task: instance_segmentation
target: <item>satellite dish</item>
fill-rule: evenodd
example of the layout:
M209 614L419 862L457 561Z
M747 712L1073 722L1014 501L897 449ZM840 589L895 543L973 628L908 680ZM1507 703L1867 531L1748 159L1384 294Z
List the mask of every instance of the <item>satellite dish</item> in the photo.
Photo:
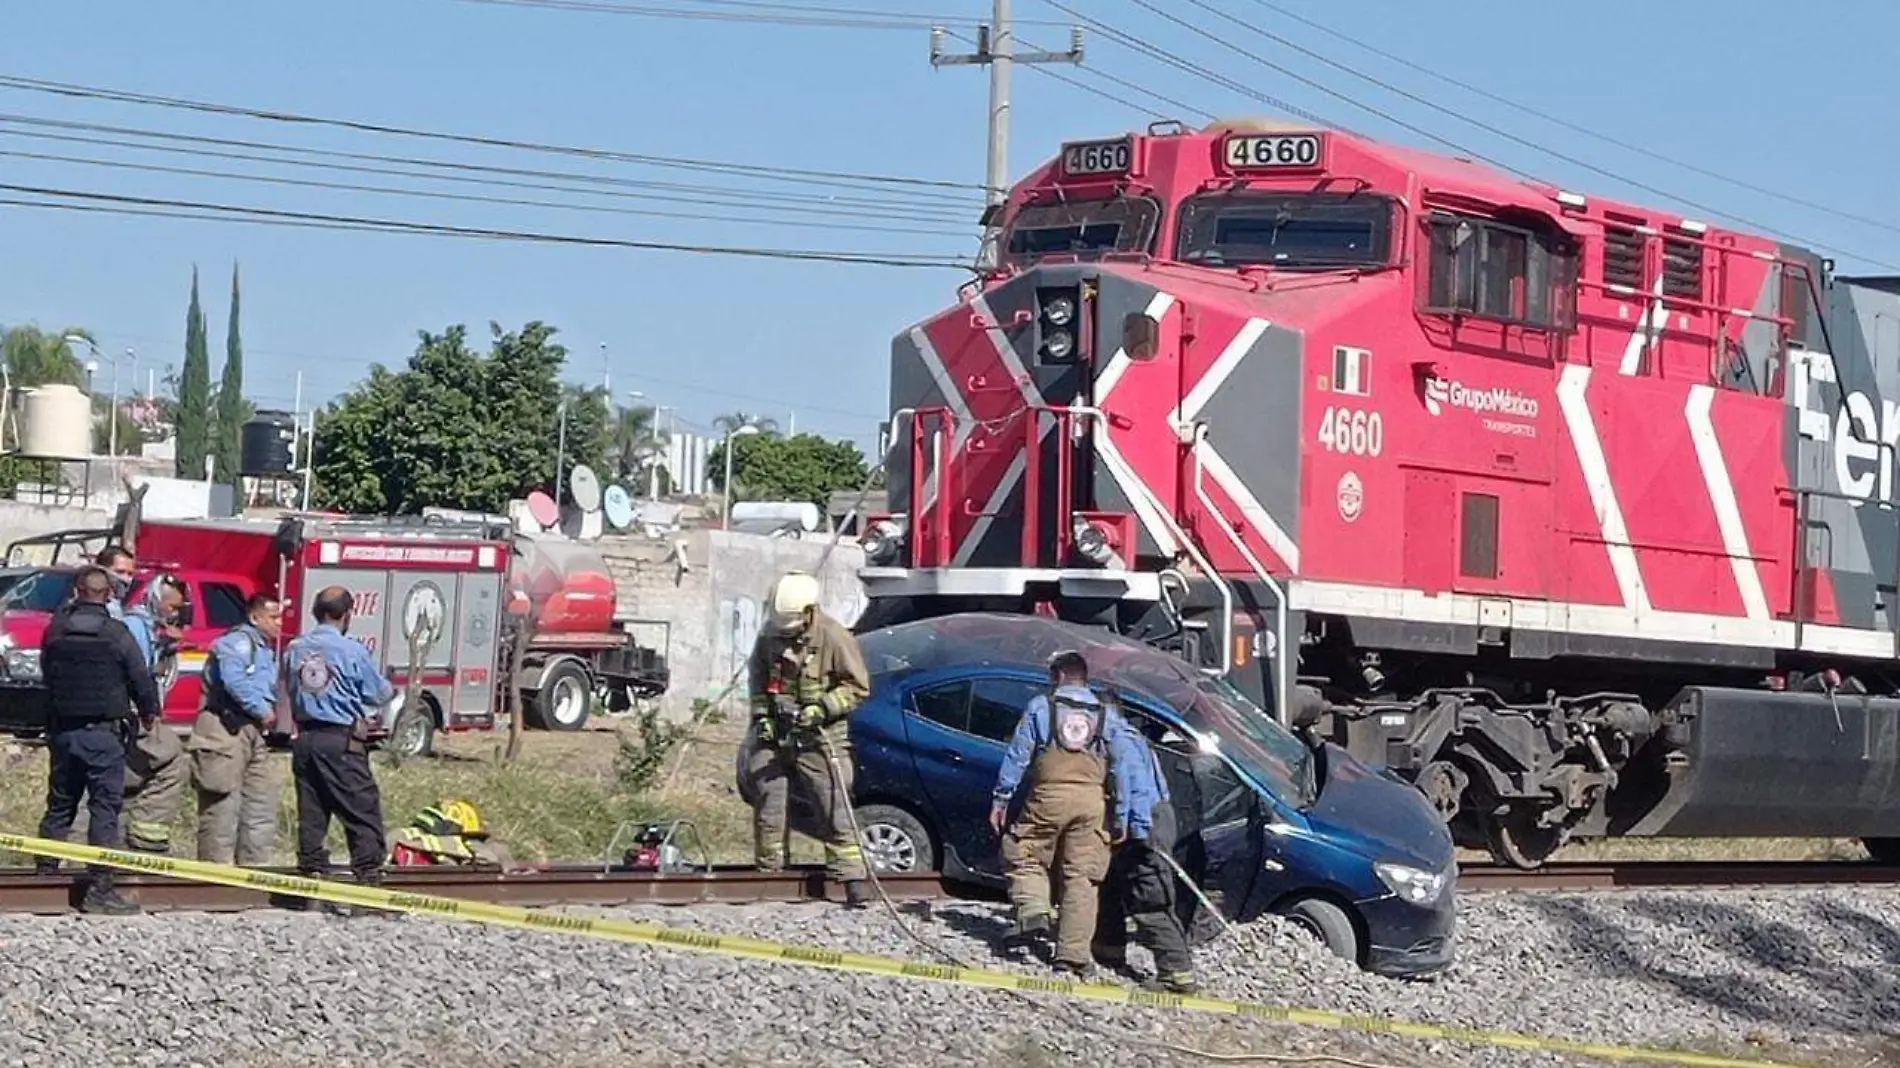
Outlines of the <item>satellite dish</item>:
M602 500L600 483L591 468L584 464L575 465L570 475L570 489L574 504L584 512L595 512L601 508Z
M554 525L559 519L559 510L553 499L547 493L537 490L528 494L526 499L529 516L539 527L545 529Z
M631 525L635 517L635 511L632 497L624 487L618 484L612 484L605 489L603 497L603 508L607 522L614 530L625 530Z

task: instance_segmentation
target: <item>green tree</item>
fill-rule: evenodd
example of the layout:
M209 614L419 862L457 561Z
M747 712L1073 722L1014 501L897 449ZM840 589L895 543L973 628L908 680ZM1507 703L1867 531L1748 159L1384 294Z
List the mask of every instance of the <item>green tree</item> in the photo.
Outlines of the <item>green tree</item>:
M190 300L187 314L185 354L178 387L175 424L177 477L203 480L206 472L206 460L211 444L211 405L206 330L198 292L198 271L193 267Z
M808 501L824 507L833 491L860 489L867 475L867 462L857 444L843 440L830 440L814 434L800 434L788 438L764 433L732 437L734 499ZM713 447L707 459L711 481L724 493L725 441Z
M353 513L411 514L429 506L501 512L509 500L535 488L553 489L562 400L567 401L565 471L580 462L605 471L612 428L604 390L563 385L558 378L567 351L553 341L554 327L532 321L514 333L492 323L489 352L479 354L468 345L466 328L458 324L439 334L423 332L405 370L373 366L369 378L318 413L314 453L316 504Z
M215 438L211 451L216 460L213 469L219 479L234 485L239 476L240 460L240 428L249 415L243 394L243 360L240 333L240 302L238 269L234 263L232 278L227 337L227 352L221 374L215 414Z

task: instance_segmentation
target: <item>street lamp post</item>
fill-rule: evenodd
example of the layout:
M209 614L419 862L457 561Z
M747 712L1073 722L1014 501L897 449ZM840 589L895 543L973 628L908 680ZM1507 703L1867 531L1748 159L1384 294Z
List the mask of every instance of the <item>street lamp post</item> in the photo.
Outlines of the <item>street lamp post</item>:
M98 359L109 359L113 368L110 407L108 417L108 456L117 458L117 435L119 404L119 357L105 357L92 340L82 335L72 334L63 336L62 341L67 344L84 344L93 355L94 360L85 365L88 377L87 390L90 395L92 388L92 375L96 372ZM123 358L130 361L136 370L136 354L134 349L128 347Z
M734 501L733 478L733 465L734 439L739 436L759 433L759 428L754 424L749 422L732 429L726 434L724 445L725 476L723 484L724 504L722 520L722 529L730 530L730 516Z

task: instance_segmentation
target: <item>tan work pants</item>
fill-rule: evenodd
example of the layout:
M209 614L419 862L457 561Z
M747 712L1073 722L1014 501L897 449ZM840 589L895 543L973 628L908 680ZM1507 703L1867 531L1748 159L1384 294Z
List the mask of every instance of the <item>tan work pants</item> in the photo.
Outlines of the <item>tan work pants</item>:
M145 732L128 751L124 782L125 798L122 813L122 826L126 845L133 850L162 853L170 851L172 828L182 808L184 789L189 770L182 744L175 729L161 721Z
M784 849L788 834L788 807L791 789L796 788L811 801L824 833L823 841L828 876L837 882L865 878L867 873L849 809L854 770L848 749L837 753L838 759L832 762L814 741L801 743L759 744L749 753L747 771L757 789L759 800L755 813L755 863L761 870L778 870L784 864Z
M259 724L247 720L234 733L216 713L203 710L196 719L189 747L198 800L197 859L215 863L260 866L269 864L277 836L277 816L281 791L281 779Z
M1091 961L1090 945L1098 916L1100 885L1106 875L1110 855L1109 838L1104 827L1105 797L1100 785L1039 785L1003 837L1002 850L1009 882L1009 894L1020 924L1051 912L1051 875L1055 878L1060 897L1056 928L1056 961L1083 966Z

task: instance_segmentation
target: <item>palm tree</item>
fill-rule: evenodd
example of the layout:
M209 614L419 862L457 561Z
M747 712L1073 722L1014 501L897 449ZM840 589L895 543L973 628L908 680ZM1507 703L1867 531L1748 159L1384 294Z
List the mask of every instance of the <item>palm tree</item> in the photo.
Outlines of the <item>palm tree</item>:
M755 428L762 434L776 433L777 427L776 421L770 417L742 411L736 411L731 413L718 416L714 419L714 427L723 435L749 425Z
M610 435L609 456L621 478L630 478L644 474L664 451L666 435L656 430L654 406L638 405L618 409Z
M51 333L44 332L32 325L9 327L0 338L7 375L15 389L62 382L84 388L86 378L83 362L74 350L72 343L66 340L68 336L90 339L90 334L79 327Z

